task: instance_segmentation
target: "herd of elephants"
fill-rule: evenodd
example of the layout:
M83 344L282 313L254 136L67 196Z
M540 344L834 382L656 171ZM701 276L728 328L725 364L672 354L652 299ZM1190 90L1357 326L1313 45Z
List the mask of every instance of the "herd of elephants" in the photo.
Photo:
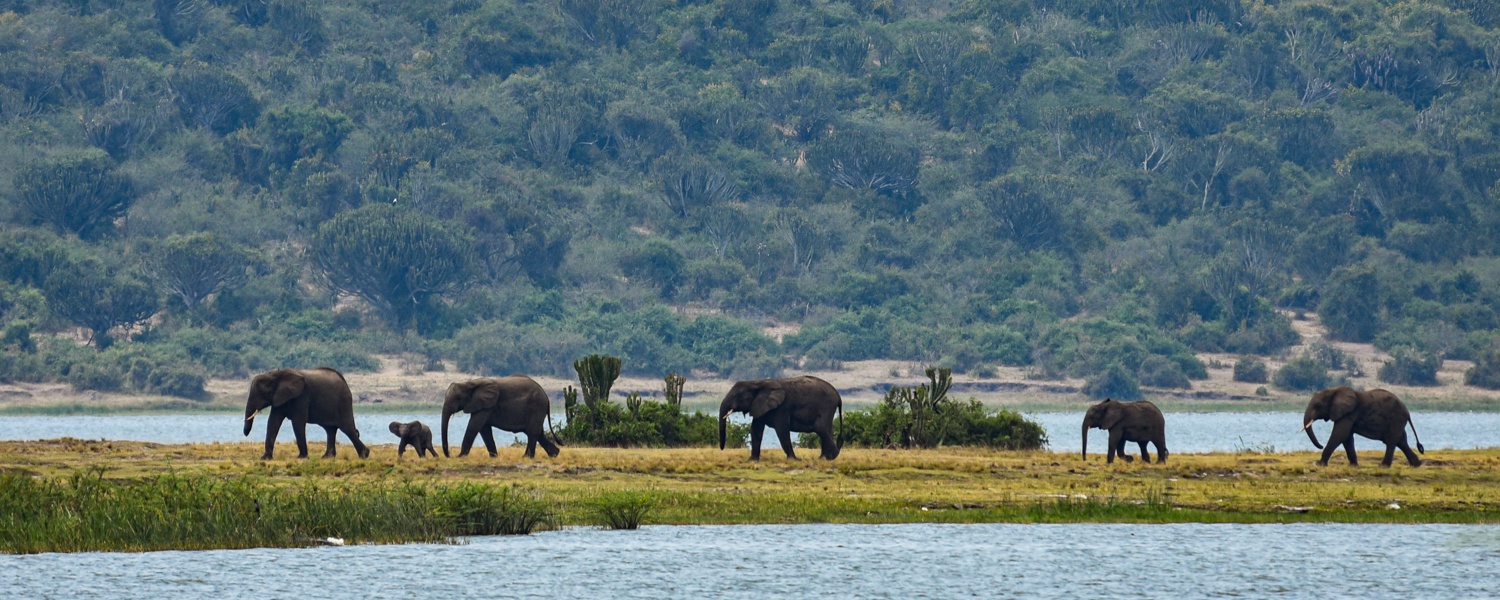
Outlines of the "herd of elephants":
M343 375L334 369L323 367L312 369L278 369L254 376L247 399L244 435L249 436L256 414L270 407L263 460L271 459L282 421L291 419L300 458L307 458L306 425L322 425L328 435L325 458L336 456L335 435L341 430L350 440L362 459L370 454L355 425L352 393ZM842 398L832 385L814 376L736 382L719 405L719 449L725 446L725 420L732 411L751 415L751 460L758 460L766 426L773 428L787 457L796 459L791 438L793 432L818 434L822 458L835 460L841 449L832 432L836 413L842 422ZM550 421L550 398L538 383L522 374L505 377L481 378L452 383L447 389L440 418L443 456L449 456L448 427L451 416L460 411L470 415L459 455L467 456L477 435L482 438L491 457L498 455L492 428L527 435L526 458L534 457L537 443L553 458L560 452L556 443L548 438L543 424ZM1386 449L1382 466L1390 466L1398 447L1413 467L1422 462L1407 443L1406 428L1411 427L1418 452L1424 452L1407 408L1394 394L1382 389L1359 391L1343 386L1316 391L1304 411L1304 430L1314 446L1323 450L1319 463L1325 466L1337 447L1344 446L1350 465L1357 465L1353 434L1384 442ZM1127 462L1134 460L1125 453L1126 442L1138 442L1143 461L1150 462L1147 443L1155 445L1159 464L1167 459L1164 415L1152 402L1105 400L1088 408L1083 420L1083 458L1087 458L1087 434L1090 427L1109 431L1107 462L1112 463L1117 454ZM431 429L417 420L409 423L391 422L390 431L399 437L398 458L412 445L423 458L429 452L436 456ZM1326 448L1310 427L1316 419L1334 422Z

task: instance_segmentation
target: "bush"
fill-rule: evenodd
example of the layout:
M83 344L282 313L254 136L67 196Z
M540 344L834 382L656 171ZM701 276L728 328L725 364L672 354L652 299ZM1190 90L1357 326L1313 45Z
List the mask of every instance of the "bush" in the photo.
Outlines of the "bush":
M87 390L107 392L120 391L124 386L125 377L116 366L109 364L80 363L72 366L66 374L65 380L77 390L82 391Z
M588 503L589 508L594 512L597 522L605 528L615 530L636 530L650 516L656 505L655 499L648 494L632 492L615 492L601 495Z
M933 427L942 429L941 435L935 438L940 445L979 447L1009 450L1038 450L1047 443L1046 433L1040 425L1011 410L1000 410L992 413L981 403L973 398L966 401L944 400L940 419L934 420ZM883 402L867 410L845 412L842 427L836 431L836 436L845 447L898 448L903 446L903 430L910 419L909 410L896 403ZM816 434L803 433L798 436L797 442L800 447L815 449L820 448L820 441Z
M1170 359L1159 356L1150 356L1142 363L1139 373L1141 384L1154 387L1177 389L1187 389L1191 387L1189 379L1178 364Z
M1255 383L1264 383L1268 381L1269 377L1267 365L1263 361L1250 357L1242 357L1235 363L1233 371L1233 380L1238 382Z
M1082 393L1095 399L1112 398L1123 400L1137 400L1142 398L1137 379L1125 368L1118 363L1112 363L1101 373L1087 379Z
M1443 360L1433 354L1425 353L1409 347L1401 347L1392 350L1392 359L1383 363L1377 372L1377 379L1383 382L1401 385L1409 385L1428 386L1437 385L1437 372L1441 366Z
M1328 387L1332 381L1327 369L1322 363L1306 355L1288 362L1275 373L1274 384L1279 388L1296 391L1315 391Z
M605 402L590 406L583 404L574 407L574 416L557 433L564 443L575 445L624 448L631 447L695 447L716 446L718 442L717 417L700 412L685 415L678 408L662 402L644 401L632 409L614 402ZM749 434L749 425L729 423L726 429L726 446L744 447Z
M1464 384L1487 389L1500 389L1500 350L1491 350L1479 356L1472 367L1465 371Z

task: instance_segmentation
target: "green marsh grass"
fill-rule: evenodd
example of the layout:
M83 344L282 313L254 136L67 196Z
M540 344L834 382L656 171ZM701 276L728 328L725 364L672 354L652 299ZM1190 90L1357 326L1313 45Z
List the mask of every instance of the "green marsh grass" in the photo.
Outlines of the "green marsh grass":
M281 486L253 477L224 477L171 473L137 481L108 479L103 468L91 468L64 478L35 477L15 472L0 473L0 550L12 553L87 551L127 551L301 546L336 538L352 543L436 542L466 535L526 534L550 519L551 507L531 492L491 484L463 483L426 486L410 483L311 481Z
M598 524L606 529L621 530L635 530L650 517L656 506L656 500L650 493L625 491L605 493L589 501L588 506L594 514Z

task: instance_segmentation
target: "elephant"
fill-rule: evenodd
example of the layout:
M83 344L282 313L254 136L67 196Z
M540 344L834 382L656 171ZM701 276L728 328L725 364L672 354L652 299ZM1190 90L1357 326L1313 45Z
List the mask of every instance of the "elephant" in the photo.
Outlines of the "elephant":
M390 432L400 438L398 449L398 458L402 457L408 445L413 446L417 452L419 457L425 457L429 452L436 458L437 453L432 443L432 433L429 427L419 421L404 423L394 421L389 424Z
M721 451L725 448L726 420L730 412L748 413L751 417L751 460L759 460L764 430L769 425L774 429L787 458L796 459L791 440L791 432L813 432L819 436L822 458L833 460L840 454L840 445L832 434L833 418L838 414L842 434L842 399L837 390L826 381L812 376L801 376L784 379L768 379L741 381L734 384L722 401L719 411L719 438Z
M1163 414L1153 403L1146 401L1123 402L1108 398L1090 407L1086 413L1082 425L1082 458L1087 461L1087 438L1090 427L1109 431L1107 463L1112 463L1117 454L1128 463L1134 459L1125 452L1125 442L1138 442L1143 462L1152 462L1146 446L1148 442L1154 444L1158 453L1157 464L1165 463L1169 454L1165 444L1165 422Z
M369 457L369 449L362 443L354 420L352 395L345 379L338 371L328 367L319 367L314 369L278 369L259 374L252 378L245 411L244 436L250 435L256 413L268 407L272 408L267 423L265 450L261 460L272 460L274 447L283 419L291 419L300 458L308 458L306 427L309 423L322 426L327 433L327 448L323 458L336 457L336 433L341 430L350 440L361 458Z
M1384 442L1387 446L1381 466L1392 466L1395 448L1400 448L1411 466L1419 466L1423 463L1408 445L1405 430L1409 424L1416 439L1418 452L1425 453L1408 410L1397 396L1383 388L1360 392L1346 386L1339 386L1318 391L1311 398L1305 411L1303 428L1313 445L1323 451L1318 464L1325 467L1336 448L1344 445L1350 466L1358 466L1353 434ZM1334 423L1326 448L1320 443L1311 427L1314 420L1328 420Z
M467 456L477 435L481 435L491 458L499 454L490 428L494 427L510 432L527 434L526 458L534 458L536 445L540 442L550 458L559 455L559 448L544 434L543 421L550 423L550 400L543 388L524 374L497 378L479 378L451 384L447 390L442 413L441 433L444 456L449 456L448 434L450 417L460 410L470 415L459 457Z

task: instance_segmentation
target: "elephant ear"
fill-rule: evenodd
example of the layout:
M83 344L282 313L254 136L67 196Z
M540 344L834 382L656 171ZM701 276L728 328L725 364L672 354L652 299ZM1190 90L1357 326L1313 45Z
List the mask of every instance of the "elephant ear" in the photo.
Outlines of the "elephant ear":
M500 393L498 385L487 383L482 383L473 388L468 403L464 405L464 412L471 414L492 409L498 401Z
M281 406L293 398L300 396L305 388L305 377L293 371L286 371L278 377L274 395L272 399L272 406Z
M758 418L775 409L781 405L785 399L785 391L780 384L771 384L760 391L752 402L750 411L750 415L754 418Z
M1099 428L1106 430L1110 429L1117 425L1125 416L1125 412L1124 407L1115 402L1111 402L1110 405L1105 407L1104 414L1100 422Z
M1329 419L1336 422L1353 413L1356 408L1357 402L1357 394L1352 390L1346 388L1338 391L1334 396L1330 405Z

